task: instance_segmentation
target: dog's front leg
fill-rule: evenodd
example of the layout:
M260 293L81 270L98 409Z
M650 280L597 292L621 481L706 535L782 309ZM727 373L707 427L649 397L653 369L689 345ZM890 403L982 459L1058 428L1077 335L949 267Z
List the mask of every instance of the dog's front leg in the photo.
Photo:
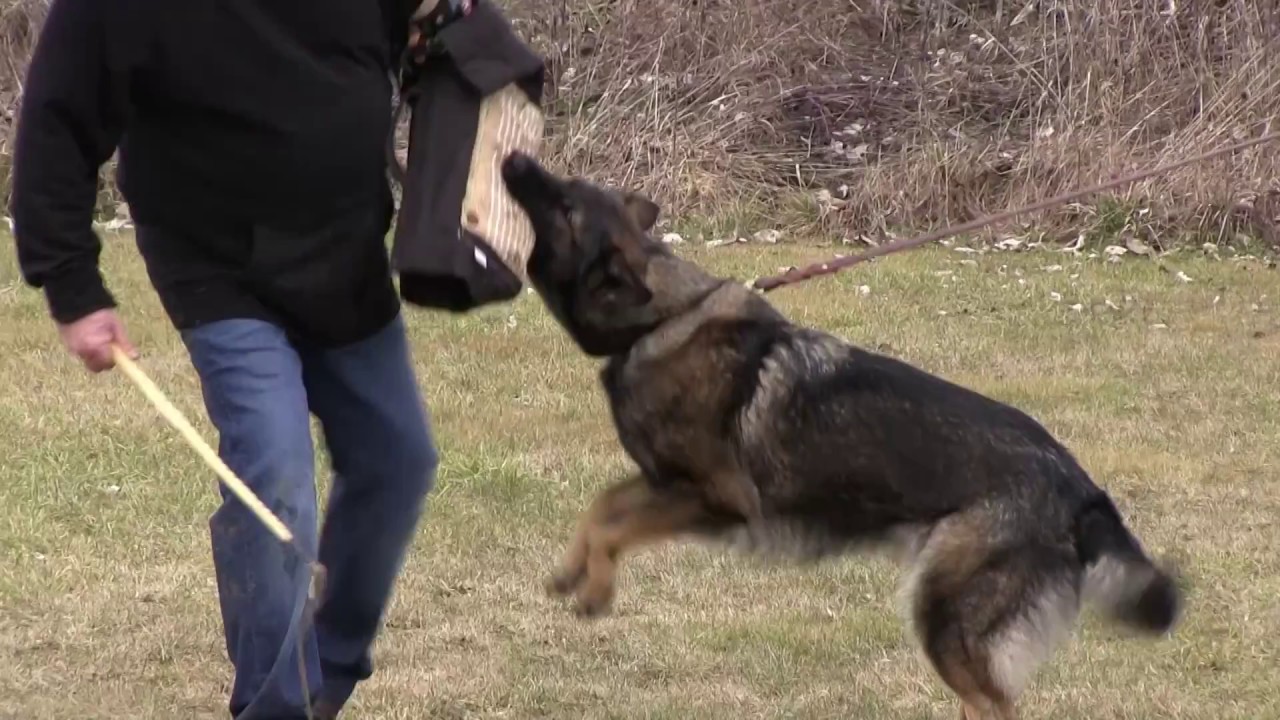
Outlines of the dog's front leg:
M750 475L731 465L710 475L709 488L714 501L730 514L737 515L753 530L763 525L763 505L759 491Z
M608 610L614 597L618 560L623 553L643 544L657 542L698 528L710 516L704 500L694 493L656 492L647 484L642 484L643 492L627 493L628 502L614 505L601 523L589 524L587 528L586 555L586 576L577 593L577 613L589 617L601 615Z
M546 582L546 590L553 595L568 595L576 590L586 575L589 541L593 528L608 522L610 518L620 515L629 507L644 501L650 495L643 475L637 474L602 490L582 514L560 567Z

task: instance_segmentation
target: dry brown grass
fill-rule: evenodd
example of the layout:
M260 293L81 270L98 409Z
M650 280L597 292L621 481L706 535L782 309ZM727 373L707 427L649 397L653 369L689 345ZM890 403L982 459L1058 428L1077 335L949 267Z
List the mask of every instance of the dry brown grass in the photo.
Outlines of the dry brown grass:
M26 77L26 69L35 42L48 9L48 0L0 0L0 124L0 166L5 170L2 187L6 215L10 184L10 170L12 162L12 140Z
M562 168L648 189L683 214L721 215L736 206L748 214L745 225L817 224L834 237L872 236L967 219L1050 195L1143 165L1198 153L1271 126L1280 105L1280 11L1275 4L1232 0L1133 2L1126 0L1011 0L997 19L994 2L951 3L940 0L807 0L796 2L581 0L550 4L513 2L525 31L553 60L551 153ZM1217 241L1266 232L1280 208L1272 197L1280 152L1266 147L1137 186L1111 199L1147 231L1148 239L1169 244L1181 233ZM1076 207L1037 220L1036 232L1076 234L1094 225L1088 209ZM817 187L848 198L843 208L828 214L810 198ZM1259 195L1263 201L1258 213L1247 210Z
M854 558L813 568L769 567L715 550L680 545L644 552L623 568L616 616L583 624L538 588L567 540L574 517L595 491L627 470L595 382L595 366L575 353L534 297L460 317L417 311L409 315L414 354L442 448L443 469L376 654L377 674L358 694L349 720L443 718L814 718L953 719L957 710L917 656L892 605L895 570L877 560ZM1023 708L1026 720L1146 719L1251 720L1279 717L1280 530L1278 365L1280 276L1256 263L1175 255L1165 260L1195 280L1185 284L1146 261L1109 262L1048 252L969 254L934 249L901 255L772 295L791 317L899 356L1029 410L1066 441L1112 494L1152 552L1177 558L1191 582L1186 623L1168 641L1136 642L1088 618L1072 643L1037 676ZM214 478L122 375L87 376L58 347L39 293L21 286L11 254L0 255L0 636L0 717L9 720L222 718L229 673L220 632L205 522L214 505ZM104 268L147 370L210 439L193 374L126 234L107 243ZM685 250L711 267L744 279L817 258L829 250L776 246Z
M1093 182L1134 167L1184 157L1261 131L1275 123L1280 101L1280 5L1252 0L806 0L787 2L753 0L499 0L550 62L548 153L557 167L639 187L658 197L674 216L710 218L689 230L704 237L772 228L819 231L836 239L872 238L954 222ZM1098 201L1123 214L1148 243L1170 245L1185 237L1227 243L1242 233L1280 243L1280 186L1276 182L1280 151L1266 146L1182 172L997 232L1071 237L1100 229ZM0 0L0 109L11 119L31 43L48 0ZM820 188L846 202L834 212L813 197ZM115 194L104 172L103 212L109 214ZM7 132L0 135L0 164L7 168Z

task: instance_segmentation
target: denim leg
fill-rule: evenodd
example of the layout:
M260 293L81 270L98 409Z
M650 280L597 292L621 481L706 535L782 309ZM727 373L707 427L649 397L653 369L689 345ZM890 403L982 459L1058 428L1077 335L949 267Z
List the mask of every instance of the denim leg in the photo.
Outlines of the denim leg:
M206 409L219 435L219 454L226 463L295 534L301 544L314 554L317 519L313 453L308 407L300 358L277 326L257 320L232 319L201 326L182 335L201 383ZM220 485L223 501L210 520L211 540L227 650L236 671L229 709L238 720L306 718L307 709L297 653L297 635L310 576L308 567L292 547L281 544L241 502ZM314 633L308 633L303 643L308 690L313 696L320 691L322 676Z
M327 569L326 595L318 611L315 624L325 683L323 697L326 707L341 707L357 683L372 675L371 647L377 634L397 576L435 476L437 453L412 365L402 319L398 317L375 335L356 344L336 349L303 353L304 376L313 414L320 420L334 471L334 480L320 540L320 560Z

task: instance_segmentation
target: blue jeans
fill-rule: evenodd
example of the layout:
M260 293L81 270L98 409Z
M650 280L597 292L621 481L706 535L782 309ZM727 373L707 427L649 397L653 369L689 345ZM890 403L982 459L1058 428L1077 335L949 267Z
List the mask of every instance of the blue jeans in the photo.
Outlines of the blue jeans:
M207 411L219 434L219 455L297 535L298 539L327 569L323 602L301 644L312 704L319 698L330 707L341 707L358 683L372 674L371 648L435 475L437 454L415 376L400 316L369 339L334 349L295 348L277 326L259 320L235 319L216 322L181 333L201 382ZM282 545L238 500L223 488L223 501L210 520L212 548L227 649L236 672L229 708L237 720L289 720L308 717L296 648L311 571L291 547ZM335 476L322 531L317 538L317 507L310 415L319 419Z

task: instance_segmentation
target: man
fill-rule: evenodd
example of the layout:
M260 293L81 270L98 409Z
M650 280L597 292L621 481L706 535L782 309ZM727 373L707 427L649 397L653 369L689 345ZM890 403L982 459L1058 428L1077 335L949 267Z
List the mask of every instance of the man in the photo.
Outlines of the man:
M437 456L412 366L384 242L394 210L382 154L390 126L391 68L406 43L410 7L396 0L53 0L30 66L17 133L12 207L19 260L26 282L42 289L63 342L92 372L110 369L113 342L136 356L97 264L101 244L91 225L99 169L118 148L121 187L137 226L136 239L152 283L191 357L224 460L307 543L314 546L317 522L310 414L319 418L335 476L317 554L328 570L325 598L297 658L299 614L309 577L306 566L227 493L209 523L227 650L236 671L229 711L241 719L335 716L358 682L371 675L370 649L435 473Z

